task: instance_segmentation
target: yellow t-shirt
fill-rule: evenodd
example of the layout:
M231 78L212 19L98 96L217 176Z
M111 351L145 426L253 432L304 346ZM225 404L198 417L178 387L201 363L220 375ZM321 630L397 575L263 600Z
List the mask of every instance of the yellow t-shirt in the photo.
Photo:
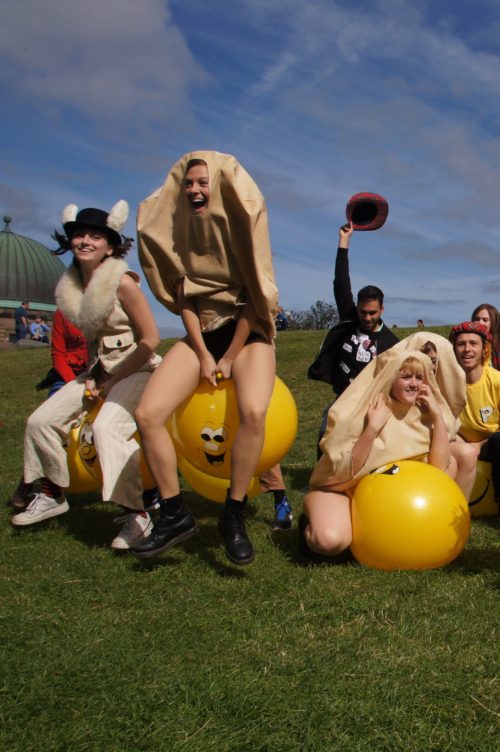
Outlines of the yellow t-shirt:
M467 396L467 402L460 416L461 425L460 430L460 435L469 442L477 442L486 439L493 433L499 430L500 424L500 372L489 366L485 366L481 378L477 383L466 386Z

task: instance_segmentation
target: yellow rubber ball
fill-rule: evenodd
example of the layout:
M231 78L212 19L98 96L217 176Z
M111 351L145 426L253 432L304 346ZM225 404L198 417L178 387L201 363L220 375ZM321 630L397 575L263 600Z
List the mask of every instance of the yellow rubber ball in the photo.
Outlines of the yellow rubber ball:
M226 499L229 483L228 479L224 479L207 474L200 470L183 457L179 455L178 462L179 469L184 479L195 492L205 498L222 504ZM252 477L247 493L248 498L251 499L260 493L260 485L258 477Z
M222 380L215 388L205 380L201 382L193 394L175 410L172 422L173 437L178 453L192 465L207 474L218 478L229 479L231 474L231 456L234 439L240 422L237 403L236 390L232 379ZM298 419L295 401L289 389L280 378L276 377L273 391L265 422L265 440L256 471L257 475L278 463L286 454L294 441L297 431Z
M495 500L495 496L492 479L492 467L491 463L478 460L476 468L476 476L469 503L471 517L479 517L494 516L499 513L499 505Z
M72 460L72 464L79 475L73 478L70 465L70 486L69 490L75 492L100 489L102 484L102 472L94 441L93 426L103 403L99 399L82 419L77 428L73 429L71 442L68 448L68 461ZM137 442L140 448L140 469L144 489L153 488L156 484L145 459L140 442L140 437L137 431L130 438ZM83 479L92 478L94 483L94 487L84 488L79 476Z
M86 415L76 426L71 429L66 449L67 455L67 463L70 479L69 487L66 489L70 493L87 493L95 491L99 489L101 484L99 479L92 473L80 454L79 447L79 435L82 422L85 420Z
M353 554L360 563L382 570L417 570L441 567L454 560L461 552L468 538L470 525L470 517L467 502L459 486L442 471L425 463L409 460L392 463L363 478L354 489L351 503L353 538L351 548Z

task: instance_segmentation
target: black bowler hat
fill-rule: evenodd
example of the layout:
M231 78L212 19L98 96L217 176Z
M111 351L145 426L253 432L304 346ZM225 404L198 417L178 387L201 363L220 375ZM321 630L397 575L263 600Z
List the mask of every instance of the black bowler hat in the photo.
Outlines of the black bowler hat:
M353 195L349 200L346 207L346 216L349 222L352 222L354 230L363 231L370 231L378 229L383 226L387 218L389 209L387 201L381 196L377 194L364 192Z
M121 200L114 205L109 214L103 210L95 208L86 208L81 210L74 204L70 204L63 209L62 220L62 224L67 237L71 238L77 226L86 226L95 228L106 234L110 244L115 245L119 245L123 242L120 233L127 221L129 212L129 207L127 201Z

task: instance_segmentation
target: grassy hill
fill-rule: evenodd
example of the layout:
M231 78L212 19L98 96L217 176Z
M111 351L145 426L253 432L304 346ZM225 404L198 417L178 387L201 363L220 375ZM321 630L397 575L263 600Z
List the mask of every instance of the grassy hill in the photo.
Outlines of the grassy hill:
M186 499L199 520L200 535L147 566L128 556L114 556L108 547L117 511L94 495L71 497L71 512L32 530L13 531L6 506L0 531L2 667L0 749L10 752L157 752L302 752L457 751L494 752L499 744L498 611L500 548L498 520L474 520L470 541L457 561L442 570L384 573L355 565L308 565L296 555L297 529L277 536L269 532L274 507L268 495L255 498L248 527L258 553L254 565L238 569L226 560L215 527L219 507L189 492ZM293 392L299 409L299 436L282 465L296 516L315 457L315 446L320 414L332 395L328 386L306 381L305 372L325 332L280 332L277 342L278 372ZM23 421L43 397L33 387L50 365L47 350L0 351L3 394L0 430L3 490L5 501L21 474ZM432 329L447 335L448 326ZM400 336L414 330L396 330Z

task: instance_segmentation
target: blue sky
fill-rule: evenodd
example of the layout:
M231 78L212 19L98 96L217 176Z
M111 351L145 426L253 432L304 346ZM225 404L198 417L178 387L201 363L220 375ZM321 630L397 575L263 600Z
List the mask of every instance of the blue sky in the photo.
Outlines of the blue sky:
M132 210L126 233L133 235L136 205L162 182L171 165L187 150L212 149L234 154L256 180L267 200L280 302L286 309L307 310L317 299L332 301L332 276L339 226L344 220L346 200L355 192L370 191L382 194L390 205L387 223L380 231L354 234L350 251L353 288L376 283L386 292L386 323L408 325L422 317L427 324L451 323L468 318L476 303L489 302L500 307L500 8L497 1L363 0L356 2L329 0L142 0L136 4L117 0L3 0L0 30L0 91L2 103L0 181L0 210L13 216L12 230L51 245L50 236L66 203L109 209L118 198L128 199ZM154 301L154 311L160 326L180 326L179 320ZM131 267L138 268L136 251L131 253Z

